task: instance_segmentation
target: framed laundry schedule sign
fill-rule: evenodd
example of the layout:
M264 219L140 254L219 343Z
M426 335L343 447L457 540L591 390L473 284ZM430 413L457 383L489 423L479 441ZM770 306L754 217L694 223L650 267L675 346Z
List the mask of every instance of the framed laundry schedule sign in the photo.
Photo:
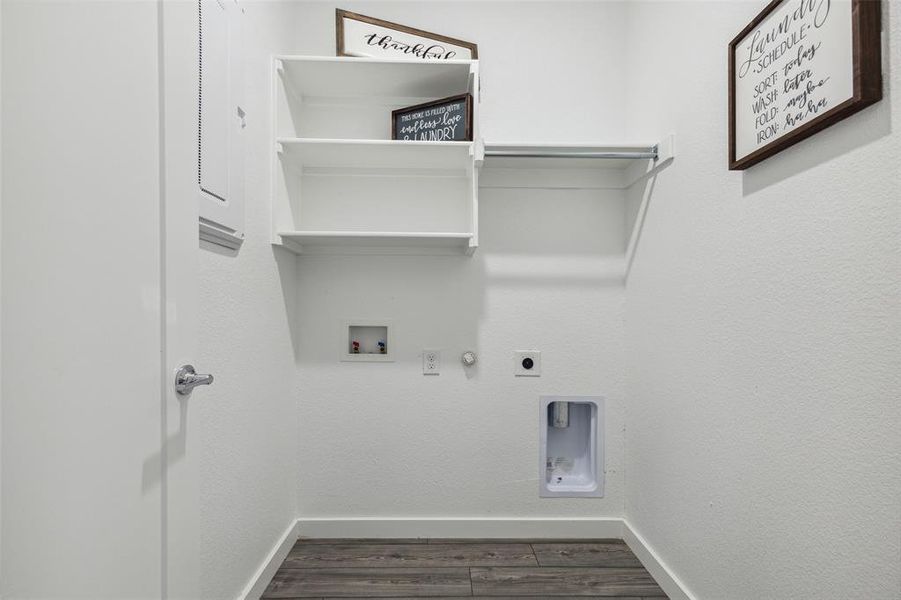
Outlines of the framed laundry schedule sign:
M824 129L881 99L882 95L881 57L881 0L773 0L729 45L729 168L733 170L745 169Z

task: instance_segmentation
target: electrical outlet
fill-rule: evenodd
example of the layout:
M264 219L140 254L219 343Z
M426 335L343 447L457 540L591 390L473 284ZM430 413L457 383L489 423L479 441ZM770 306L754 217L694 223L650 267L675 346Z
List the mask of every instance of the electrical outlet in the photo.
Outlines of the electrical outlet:
M423 375L440 375L440 351L427 349L423 351Z
M537 377L541 375L541 355L540 351L516 351L514 354L514 376Z

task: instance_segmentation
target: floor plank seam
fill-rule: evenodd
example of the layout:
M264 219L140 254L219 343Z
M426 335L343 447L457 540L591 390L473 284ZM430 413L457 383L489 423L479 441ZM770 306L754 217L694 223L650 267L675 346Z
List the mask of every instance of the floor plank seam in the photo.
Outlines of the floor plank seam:
M530 542L529 547L531 551L535 561L536 566L539 567L541 566L540 561L539 561L537 552L535 551L534 544Z

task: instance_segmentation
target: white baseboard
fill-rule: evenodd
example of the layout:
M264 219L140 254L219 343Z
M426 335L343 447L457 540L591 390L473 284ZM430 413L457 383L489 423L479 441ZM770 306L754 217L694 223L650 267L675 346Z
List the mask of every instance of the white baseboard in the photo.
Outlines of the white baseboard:
M241 594L238 600L258 600L299 537L322 538L439 538L514 539L518 538L623 539L671 600L696 600L647 543L626 521L616 518L554 518L550 519L486 518L436 518L418 519L396 518L351 518L345 519L312 518L297 520L288 527Z
M355 518L345 519L312 518L298 520L300 536L315 538L473 538L477 539L492 538L609 538L622 539L622 520L617 518L537 518L533 519L511 518L429 518L419 519L397 518Z
M636 532L627 521L623 520L622 538L671 600L697 600L685 586L672 572L640 534Z
M294 521L286 530L269 553L242 593L238 596L238 600L259 600L266 588L294 545L298 537L299 521Z

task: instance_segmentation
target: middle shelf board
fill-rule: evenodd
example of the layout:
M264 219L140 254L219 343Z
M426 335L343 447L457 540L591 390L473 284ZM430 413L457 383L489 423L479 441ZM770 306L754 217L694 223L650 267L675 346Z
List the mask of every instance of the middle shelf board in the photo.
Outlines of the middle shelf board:
M278 143L282 160L300 169L345 169L349 170L374 169L433 171L448 175L464 176L472 172L473 160L473 142L444 142L377 140L346 140L295 138L278 138Z
M314 253L331 250L335 248L346 248L362 250L388 250L392 253L428 253L432 251L442 254L472 253L474 234L464 232L379 232L357 231L284 231L278 233L284 242L288 242L299 253Z

